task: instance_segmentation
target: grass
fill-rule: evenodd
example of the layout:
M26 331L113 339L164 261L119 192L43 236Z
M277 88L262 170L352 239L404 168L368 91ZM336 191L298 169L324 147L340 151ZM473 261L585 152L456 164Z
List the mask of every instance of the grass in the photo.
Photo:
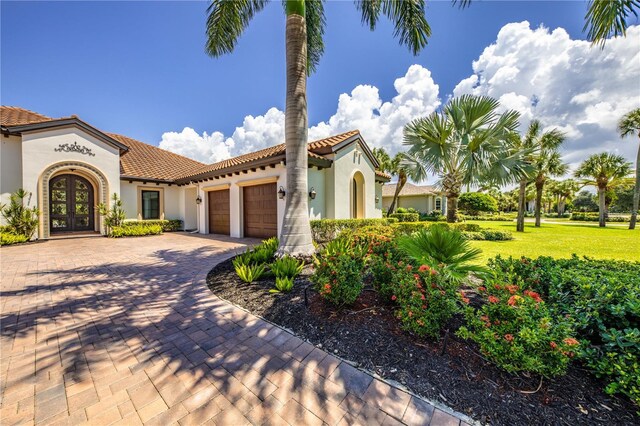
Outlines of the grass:
M540 228L534 227L533 223L526 223L524 233L515 232L515 222L502 222L471 221L467 223L476 223L485 228L509 231L513 233L515 239L510 241L472 241L472 246L483 249L481 264L488 259L497 255L518 257L523 256L531 257L548 256L559 258L568 258L574 253L580 256L586 256L599 259L611 259L635 261L640 261L640 228L630 232L625 226L600 228L596 225L574 222L570 224L547 224L543 222Z

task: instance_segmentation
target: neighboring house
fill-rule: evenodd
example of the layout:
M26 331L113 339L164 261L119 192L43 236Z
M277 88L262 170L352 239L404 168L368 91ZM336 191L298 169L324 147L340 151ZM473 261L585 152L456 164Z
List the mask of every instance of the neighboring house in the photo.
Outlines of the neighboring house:
M62 233L77 232L106 232L96 207L100 203L109 204L111 195L115 192L121 198L128 219L182 219L186 230L229 235L233 237L266 237L278 235L281 229L286 196L285 149L283 144L212 164L207 165L124 136L104 132L74 116L55 119L22 108L2 106L0 110L1 140L0 203L8 202L10 194L21 187L33 194L29 204L40 209L40 222L37 237L43 239ZM382 184L389 181L389 176L376 170L378 164L358 131L353 131L309 143L309 205L311 218L369 218L382 216Z
M401 207L404 208L412 208L421 213L429 213L435 210L446 211L446 198L432 186L428 185L419 186L407 182L400 192L395 208ZM382 191L382 202L385 212L391 206L396 189L396 183L384 185Z

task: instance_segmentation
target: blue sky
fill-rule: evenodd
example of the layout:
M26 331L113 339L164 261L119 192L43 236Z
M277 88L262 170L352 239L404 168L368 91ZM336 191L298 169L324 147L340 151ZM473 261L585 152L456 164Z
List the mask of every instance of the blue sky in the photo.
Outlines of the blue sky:
M247 114L262 114L271 106L284 109L284 16L279 2L270 5L254 19L233 54L217 59L210 58L203 52L206 2L10 2L2 1L1 101L6 105L19 105L53 116L76 114L99 127L157 144L163 132L189 126L200 132L218 130L231 133ZM460 10L447 2L428 2L427 15L433 31L428 47L416 58L393 39L391 27L385 19L374 33L363 27L352 2L334 2L327 4L326 53L317 72L309 81L310 124L326 119L334 112L337 96L360 84L372 84L379 88L382 99L393 97L393 80L404 74L410 64L419 63L430 69L442 93L450 93L457 82L471 73L471 63L494 38L504 24L528 19L533 26L563 27L575 38L580 37L586 2L476 2L470 9Z

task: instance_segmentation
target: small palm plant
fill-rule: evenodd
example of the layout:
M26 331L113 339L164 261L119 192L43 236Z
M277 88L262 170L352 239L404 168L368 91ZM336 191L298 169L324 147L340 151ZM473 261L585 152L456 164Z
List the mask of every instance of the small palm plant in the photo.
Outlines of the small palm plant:
M38 226L39 211L36 207L28 208L31 193L23 189L19 189L10 196L10 201L9 205L0 205L0 211L6 222L8 230L17 235L21 235L29 239L33 236Z
M104 225L106 229L107 233L110 233L111 228L121 226L125 219L126 215L123 206L122 200L119 198L117 193L114 193L111 198L112 202L110 207L104 203L100 203L98 206L99 214L104 217Z
M454 281L460 282L472 273L481 277L486 275L488 271L485 267L471 263L479 258L481 249L471 247L469 243L459 231L450 230L436 224L428 229L419 231L409 236L402 237L398 242L399 248L415 261L422 265L426 265Z
M636 135L640 138L640 107L631 111L621 118L618 124L618 130L621 137ZM639 144L636 161L635 181L633 197L632 212L629 229L635 229L640 201L640 146Z

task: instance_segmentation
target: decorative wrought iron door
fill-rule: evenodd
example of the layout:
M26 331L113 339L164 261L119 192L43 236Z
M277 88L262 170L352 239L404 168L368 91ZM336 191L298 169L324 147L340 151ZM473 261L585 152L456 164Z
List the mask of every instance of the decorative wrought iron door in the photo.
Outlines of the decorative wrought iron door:
M50 233L80 231L90 231L94 230L94 197L92 185L85 179L79 176L70 174L56 176L50 182Z

